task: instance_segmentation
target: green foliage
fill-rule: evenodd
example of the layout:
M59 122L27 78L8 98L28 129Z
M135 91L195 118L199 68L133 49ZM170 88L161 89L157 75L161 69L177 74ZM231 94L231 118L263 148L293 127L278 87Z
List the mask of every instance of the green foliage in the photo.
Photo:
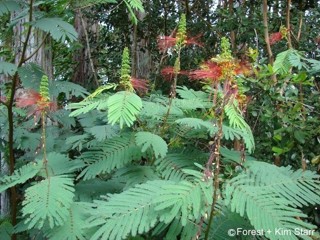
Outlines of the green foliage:
M78 35L72 25L64 21L60 18L42 18L38 20L37 20L32 23L32 26L50 34L53 39L57 41L61 41L63 44L68 38L71 42L77 40Z
M136 0L30 1L32 2L0 1L0 58L6 61L0 63L1 86L13 86L37 90L46 98L57 100L58 112L49 112L43 122L38 121L37 114L18 108L1 95L0 116L0 142L1 166L14 159L15 172L0 177L0 191L15 187L18 193L17 204L18 213L17 224L14 228L18 239L111 239L182 239L207 239L222 240L229 239L228 230L240 228L248 230L273 230L281 228L292 231L288 239L317 239L317 233L310 236L294 236L293 229L315 229L316 217L310 207L320 202L319 176L315 174L316 166L309 164L310 159L318 159L319 111L319 57L314 45L318 40L315 33L303 34L296 40L295 29L301 29L296 23L303 19L302 32L320 28L318 22L319 9L305 4L306 12L293 2L291 10L292 46L299 46L299 50L288 49L284 40L272 46L272 52L277 56L273 67L266 62L264 38L261 34L261 4L256 1L246 1L235 8L208 1L199 9L194 0L186 5L180 1L146 1ZM231 84L225 84L224 78L209 83L201 90L201 83L189 80L189 71L210 58ZM150 91L136 96L131 81L130 50L126 46L133 46L136 77L148 77L152 85ZM274 14L269 14L269 30L279 29L278 23L285 20L279 14L286 5L279 1L267 1ZM80 83L97 89L90 92L75 83L84 71L94 71L97 79L84 79ZM164 81L159 73L165 65L174 66L175 82ZM14 230L4 217L0 226L0 238L8 239ZM280 239L274 232L266 232L266 236L235 236L239 239ZM25 46L27 50L19 68L14 65ZM166 53L159 53L155 43L162 44L169 46ZM272 163L274 151L282 155L273 162L288 167L277 167ZM196 42L203 48L184 48L187 44ZM202 37L186 38L186 15L188 19L188 34ZM48 69L54 69L52 79L45 78ZM246 62L247 48L254 63ZM177 95L173 98L169 93L175 86ZM43 62L30 62L43 56ZM14 88L11 96L20 97ZM12 76L17 73L18 81L14 82ZM31 12L33 22L26 20ZM32 27L27 42L28 26ZM136 24L140 20L139 25L130 24L128 17ZM209 69L200 68L199 75ZM78 38L75 28L79 33L79 43L74 42ZM221 49L213 47L219 44L221 38ZM85 25L81 20L76 14L82 15ZM231 36L232 44L224 36ZM43 36L51 35L54 41ZM12 127L14 145L11 140ZM187 14L179 13L182 8ZM75 29L69 23L74 21ZM159 39L164 34L169 36Z
M27 225L28 229L36 228L40 229L45 225L43 224L48 224L51 229L56 226L60 226L64 224L67 219L69 215L69 210L73 201L74 193L73 180L70 176L64 175L60 175L47 178L32 186L26 189L25 196L23 203L22 214L25 219L24 222Z
M1 16L7 13L20 10L21 6L18 1L12 0L2 0L0 3L0 16Z
M135 11L139 11L144 12L144 9L141 1L139 0L124 0L124 4L125 3L130 14L131 20L136 26L138 22L138 20L135 14Z
M87 225L86 221L87 217L87 211L89 211L89 207L86 205L82 203L78 203L74 202L71 206L68 211L69 212L64 224L53 229L48 232L47 237L51 240L86 240L87 238L86 233L87 229Z
M217 128L214 125L214 124L208 121L205 121L201 119L197 118L181 118L177 120L176 119L176 123L185 125L192 128L197 129L201 129L202 127L206 128L210 135L212 136L217 132Z
M273 69L275 73L278 73L283 75L291 73L290 72L292 67L297 67L300 71L303 67L305 68L308 66L300 60L304 59L304 58L297 50L293 49L289 49L285 51L278 54L274 63Z
M95 201L93 207L91 216L89 219L90 227L99 227L91 239L109 238L114 239L126 239L128 235L134 236L148 231L159 222L169 223L173 221L179 216L177 225L185 226L191 221L198 219L204 214L206 210L201 211L205 206L209 206L212 200L212 187L210 183L202 180L202 175L196 171L188 170L184 170L190 177L194 181L187 181L175 182L162 180L150 181L144 184L138 185L128 190L116 195L109 195L105 201Z
M2 192L11 187L25 182L31 178L33 178L40 170L42 166L42 164L33 162L28 164L27 164L16 170L15 170L13 174L9 176L1 176L0 181L1 185L0 186L0 192Z
M23 87L27 88L31 88L37 91L39 90L40 81L39 81L45 73L44 72L39 65L33 63L29 63L22 66L18 69L18 73Z
M214 240L218 240L229 239L230 237L230 229L234 230L241 229L242 231L249 230L254 230L254 229L248 220L242 217L238 214L230 211L226 206L223 206L223 203L219 202L219 205L220 209L217 209L218 214L215 217L213 221L212 227L210 229L209 239ZM255 239L254 236L248 234L247 236L241 236L241 239L245 239L250 240Z
M13 233L14 229L12 225L9 221L3 221L2 223L1 221L0 228L0 233L1 239L6 240L10 240L11 238L11 234Z
M94 178L96 175L100 174L109 173L116 168L120 168L124 166L130 162L134 160L139 160L143 155L140 148L135 145L134 139L131 138L131 136L124 136L122 137L115 137L90 149L89 151L82 153L80 158L87 163L87 167L82 171L78 177L79 178L83 177L85 180Z
M108 120L110 124L112 124L119 123L120 127L121 129L125 123L128 127L132 126L132 125L136 119L136 115L141 111L142 107L142 102L139 96L131 92L124 91L120 91L108 98L107 102L108 110Z
M91 240L100 239L124 239L129 235L136 236L137 234L141 234L151 229L157 223L158 213L154 208L152 204L153 199L159 194L159 190L169 182L160 180L156 181L152 181L145 184L139 185L120 194L108 196L105 201L94 201L93 209L91 211L91 217L88 219L89 223L89 227L99 227L92 237Z
M141 152L146 152L151 146L156 158L162 158L166 156L168 149L167 143L159 136L149 132L139 132L135 134L136 139L136 143L138 146L142 146Z
M229 120L229 125L233 128L224 127L224 135L225 135L227 139L231 139L233 140L235 135L239 140L239 135L243 138L247 148L250 153L252 153L255 147L253 135L250 127L246 122L241 115L239 109L238 111L237 105L228 103L224 108L225 113L227 116Z
M14 64L7 62L1 61L0 64L0 74L10 75L10 76L14 75L17 70L17 66Z
M244 172L235 177L227 183L225 192L226 196L226 204L231 206L231 210L238 213L242 216L247 216L253 226L257 229L264 229L265 231L272 229L271 233L265 235L271 239L279 239L273 230L278 228L287 229L292 231L296 228L314 229L314 225L295 219L299 217L307 217L297 207L310 204L314 204L320 200L319 191L320 190L318 176L314 173L307 171L293 171L288 167L284 167L280 168L263 162L250 161L245 164L249 168ZM293 234L290 239L298 239Z

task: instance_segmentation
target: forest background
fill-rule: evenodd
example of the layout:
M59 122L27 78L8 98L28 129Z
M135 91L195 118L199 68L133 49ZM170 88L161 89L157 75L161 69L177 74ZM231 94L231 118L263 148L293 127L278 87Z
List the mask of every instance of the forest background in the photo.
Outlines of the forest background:
M240 0L205 1L201 0L170 1L110 0L60 0L29 1L0 0L0 100L1 218L0 233L1 239L229 239L282 239L275 229L287 230L286 239L319 239L320 213L320 186L319 181L320 157L320 60L320 10L319 1L311 0L244 1ZM255 236L243 234L245 230L257 231ZM229 229L243 229L234 235Z

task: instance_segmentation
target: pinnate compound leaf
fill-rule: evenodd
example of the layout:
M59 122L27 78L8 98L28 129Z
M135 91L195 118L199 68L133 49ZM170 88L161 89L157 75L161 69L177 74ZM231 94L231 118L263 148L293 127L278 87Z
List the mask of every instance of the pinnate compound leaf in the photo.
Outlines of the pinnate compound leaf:
M86 211L88 211L88 206L82 203L74 202L71 206L69 210L69 213L66 220L64 224L60 226L54 228L48 232L48 236L50 240L87 240L86 235L86 228L87 224L86 222L87 216Z
M142 152L144 152L151 147L152 147L154 153L156 157L157 158L161 157L162 158L166 156L168 149L167 143L159 136L155 134L148 132L139 132L135 135L136 139L136 143L138 146L142 146Z
M17 70L17 66L14 64L7 62L3 62L5 61L1 62L0 63L0 74L10 75L10 76L14 75Z
M7 13L20 10L21 6L19 5L18 1L10 0L4 0L0 1L0 16L1 16Z
M110 124L112 124L119 123L120 127L121 129L125 123L129 128L130 127L136 119L136 115L141 111L142 107L142 102L139 96L131 92L125 91L121 91L109 97L107 101L108 111L108 120Z
M9 188L18 184L21 184L34 177L40 170L42 166L42 164L32 162L32 163L27 164L16 170L15 170L13 174L8 176L2 176L0 179L0 192L2 192Z
M34 22L33 21L33 26L36 28L43 30L45 32L50 33L51 37L55 40L64 43L67 38L71 41L73 41L77 40L78 35L76 31L72 25L64 21L60 18L42 18L38 20Z
M61 175L59 176L49 177L26 189L25 196L23 203L22 214L25 219L25 224L27 224L29 229L37 228L40 229L44 226L45 223L48 223L50 228L63 225L67 219L69 215L69 210L72 204L74 195L73 179L65 175Z

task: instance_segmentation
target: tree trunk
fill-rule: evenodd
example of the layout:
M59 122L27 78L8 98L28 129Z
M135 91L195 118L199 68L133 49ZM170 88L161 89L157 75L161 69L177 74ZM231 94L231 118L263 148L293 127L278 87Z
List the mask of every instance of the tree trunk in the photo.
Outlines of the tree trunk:
M95 42L98 40L99 24L95 21L91 21L82 13L80 9L75 12L74 26L78 34L78 39L82 46L79 50L75 52L73 56L73 60L76 64L72 81L83 86L87 88L94 88L99 86L98 77L95 68L95 63L92 57L92 50L90 46L90 42Z

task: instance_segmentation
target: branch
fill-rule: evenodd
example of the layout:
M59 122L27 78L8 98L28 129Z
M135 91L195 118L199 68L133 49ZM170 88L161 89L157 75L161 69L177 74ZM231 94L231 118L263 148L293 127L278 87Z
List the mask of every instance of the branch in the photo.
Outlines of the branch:
M267 0L263 0L263 5L262 9L263 13L263 17L264 35L267 48L269 64L273 65L274 61L274 59L270 43L269 35L268 24L268 9ZM276 75L274 74L271 76L274 83L278 82L277 81Z
M299 26L297 35L296 39L298 43L299 43L301 36L302 31L303 19L303 14L301 11L299 21Z
M25 58L24 61L25 62L31 59L39 50L45 42L45 41L49 34L47 33L40 44L39 45L34 51L31 55Z

